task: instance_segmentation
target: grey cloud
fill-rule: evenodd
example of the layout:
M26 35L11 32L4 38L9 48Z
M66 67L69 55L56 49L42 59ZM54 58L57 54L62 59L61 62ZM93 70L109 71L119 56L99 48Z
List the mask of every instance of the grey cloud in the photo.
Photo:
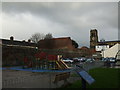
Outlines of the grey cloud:
M104 2L100 3L96 2L85 3L70 3L72 2L66 3L65 2L59 3L38 3L29 3L25 2L21 3L14 3L16 2L8 3L5 2L1 5L3 5L3 13L15 15L16 14L24 13L26 14L27 12L38 18L43 18L47 19L53 23L52 25L56 24L60 27L61 25L61 28L56 30L52 30L52 32L56 37L63 36L70 36L74 39L78 41L80 45L84 44L88 46L89 44L89 32L91 28L95 28L99 30L100 34L99 38L100 37L101 39L102 37L108 39L108 40L116 38L117 28L117 15L118 17L117 8L117 3L109 2ZM108 31L112 33L111 34L110 36L106 33L108 33ZM55 29L58 27L54 28ZM105 33L103 34L100 33ZM51 32L50 30L49 32Z

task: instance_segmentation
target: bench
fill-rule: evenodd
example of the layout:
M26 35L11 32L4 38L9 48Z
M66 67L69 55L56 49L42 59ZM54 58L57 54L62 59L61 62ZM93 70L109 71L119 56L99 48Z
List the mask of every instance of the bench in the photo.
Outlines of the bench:
M56 75L54 80L53 83L58 83L60 81L64 80L65 83L70 76L70 72L66 72L64 73L58 74Z

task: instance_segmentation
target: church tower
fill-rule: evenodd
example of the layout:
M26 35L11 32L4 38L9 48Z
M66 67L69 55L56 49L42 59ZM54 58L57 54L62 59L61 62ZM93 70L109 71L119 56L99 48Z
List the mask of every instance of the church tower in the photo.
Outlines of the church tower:
M92 29L90 32L90 48L95 48L96 44L97 46L98 40L98 33L96 29Z

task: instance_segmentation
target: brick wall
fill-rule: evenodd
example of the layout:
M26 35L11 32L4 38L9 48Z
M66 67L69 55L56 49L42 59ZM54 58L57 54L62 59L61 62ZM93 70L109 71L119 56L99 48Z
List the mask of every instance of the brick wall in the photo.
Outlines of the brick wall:
M66 37L68 38L56 38L45 40L40 40L38 46L40 49L65 49L74 50L75 48L72 44L72 39L71 41L70 37Z

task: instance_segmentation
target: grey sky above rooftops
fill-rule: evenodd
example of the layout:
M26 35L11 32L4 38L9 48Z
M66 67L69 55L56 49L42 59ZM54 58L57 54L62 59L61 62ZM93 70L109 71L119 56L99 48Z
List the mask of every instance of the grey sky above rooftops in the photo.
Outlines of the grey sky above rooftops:
M53 33L53 37L70 37L80 44L78 45L81 46L89 46L89 42L90 30L92 29L96 29L98 30L99 40L103 38L106 40L118 40L118 3L116 2L76 2L78 3L70 2L43 2L3 2L2 5L2 24L3 22L2 29L2 38L4 38L8 39L12 35L14 36L16 40L28 40L32 34L36 33L37 32L45 34L49 33Z

